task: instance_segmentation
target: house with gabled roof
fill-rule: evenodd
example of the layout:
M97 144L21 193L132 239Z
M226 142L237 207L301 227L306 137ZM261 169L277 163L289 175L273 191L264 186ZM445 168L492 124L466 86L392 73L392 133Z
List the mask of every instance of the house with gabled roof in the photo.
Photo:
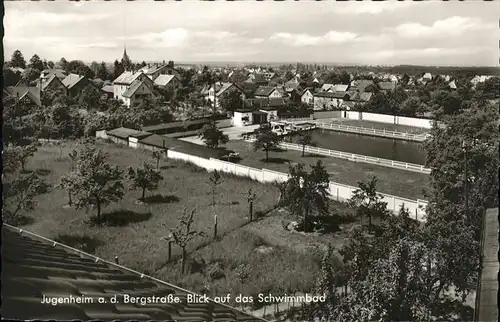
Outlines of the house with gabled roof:
M262 74L254 73L255 74L250 74L245 81L246 82L252 83L256 84L260 86L264 86L268 84L269 83L264 77Z
M61 80L65 78L68 74L68 72L62 69L56 68L49 68L43 70L40 75L40 80L41 78L42 83L46 81L52 76L54 75Z
M89 85L94 86L98 90L97 86L95 86L93 82L89 81L85 76L83 76L76 74L71 73L62 80L62 82L65 86L67 89L69 98L70 97L76 97Z
M9 320L45 320L148 321L266 321L232 307L209 299L200 303L189 303L188 297L198 294L118 264L118 258L111 262L54 240L49 239L4 223L2 231L2 318ZM173 148L179 145L190 154L200 150L214 150L194 144L160 136L152 135L138 142L151 141L159 150L165 145ZM41 302L44 300L59 300L54 304ZM142 298L149 301L141 305ZM126 296L136 301L126 301Z
M353 91L364 92L366 91L364 90L370 86L376 85L375 84L373 80L355 80L351 82L349 89L349 90Z
M158 77L161 75L175 75L179 80L183 79L181 74L177 69L172 66L171 66L164 64L165 65L156 66L147 69L145 73L150 79L154 81Z
M295 90L301 91L301 84L300 80L295 77L285 83L284 86L285 91L290 92L288 91Z
M472 82L473 86L475 86L480 83L484 83L487 80L493 77L494 76L489 76L483 75L479 76L477 75L471 80L471 84Z
M141 71L133 73L134 72L126 71L113 81L114 93L114 98L125 102L126 98L122 95L127 92L132 85L137 80L144 82L145 86L149 87L151 92L153 92L154 84L152 80ZM128 91L128 96L130 93ZM135 84L137 85L137 81Z
M305 104L312 106L314 105L314 90L311 88L306 88L303 92L301 96L301 102Z
M180 81L177 77L176 75L162 75L164 74L157 76L154 82L155 87L159 88L163 90L172 91L180 87Z
M228 82L219 82L215 84L215 87L211 86L206 90L204 91L204 95L206 100L212 103L215 101L216 107L219 108L220 106L220 98L226 93L233 91L238 91L242 99L246 99L245 91L241 88L237 84Z
M427 72L428 73L425 73L422 77L423 79L427 81L431 81L433 78L432 74Z
M343 102L350 100L350 95L346 92L327 92L321 91L314 94L314 99L313 110L323 110L340 109Z
M33 104L39 107L41 106L41 91L40 87L15 86L10 86L4 89L4 94L8 97L13 97L17 99L21 102L28 104Z
M68 91L66 87L63 83L61 79L59 78L54 74L50 77L50 78L43 82L44 81L37 83L40 87L42 92L49 90L60 93L62 95L68 95Z
M155 100L155 95L151 86L145 81L140 79L136 79L127 89L126 91L121 94L122 99L126 107L132 107L140 105L148 100L153 101Z
M259 87L258 87L254 94L255 99L256 98L281 98L284 96L282 91L280 91L277 87L265 86L261 86Z
M321 88L321 91L332 92L343 92L348 90L349 86L350 85L338 84L323 84Z

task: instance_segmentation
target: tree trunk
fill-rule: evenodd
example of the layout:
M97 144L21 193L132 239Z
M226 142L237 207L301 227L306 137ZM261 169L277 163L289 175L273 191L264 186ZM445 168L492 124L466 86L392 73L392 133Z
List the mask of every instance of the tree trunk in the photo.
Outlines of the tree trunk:
M368 214L368 219L369 223L368 228L368 232L371 232L372 230L372 218L371 214Z
M302 153L302 157L306 156L305 155L305 145L303 145Z
M213 189L212 192L212 206L215 206L215 189Z
M185 247L186 246L182 247L182 252L181 269L181 273L184 274L185 270L186 255L186 251Z
M68 204L71 208L72 204L72 196L71 191L68 190L68 197L69 201Z
M157 160L156 170L158 171L159 169L160 157L158 157Z
M145 194L146 188L143 187L142 190L142 195L140 200L143 201L145 200Z
M266 157L266 162L268 162L268 151L269 153L268 149L265 149Z
M250 202L249 207L249 221L252 222L253 218L253 202Z
M304 214L303 212L304 218L303 217L304 224L304 232L309 232L308 219L308 208L304 207L305 209L303 210Z

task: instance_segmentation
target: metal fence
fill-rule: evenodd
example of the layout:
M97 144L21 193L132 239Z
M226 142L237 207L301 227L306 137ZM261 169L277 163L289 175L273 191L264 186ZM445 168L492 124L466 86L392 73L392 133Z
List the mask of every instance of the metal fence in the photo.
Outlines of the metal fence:
M318 127L331 130L338 131L360 134L370 135L403 140L422 142L426 139L426 134L416 134L405 132L399 132L386 130L365 128L363 127L350 126L346 125L332 123L314 122Z
M421 173L430 174L431 170L430 168L425 168L425 166L421 165L385 159L367 156L332 150L316 147L309 146L305 146L304 150L305 152L334 157L356 162L360 162L372 164L393 168ZM303 150L303 146L298 144L283 142L279 144L281 148L287 149L301 151Z

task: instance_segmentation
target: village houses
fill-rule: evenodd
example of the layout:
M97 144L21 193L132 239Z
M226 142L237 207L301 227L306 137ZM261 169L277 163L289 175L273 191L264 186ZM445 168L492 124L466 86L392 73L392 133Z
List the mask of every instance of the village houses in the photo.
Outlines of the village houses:
M155 100L155 95L153 89L154 85L153 81L141 71L134 73L125 70L113 83L114 91L114 98L123 101L125 106L130 107L141 103L146 99Z

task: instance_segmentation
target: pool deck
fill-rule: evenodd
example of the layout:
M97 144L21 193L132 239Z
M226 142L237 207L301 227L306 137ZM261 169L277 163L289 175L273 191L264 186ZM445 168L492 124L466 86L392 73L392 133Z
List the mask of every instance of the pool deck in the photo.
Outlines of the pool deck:
M334 120L321 119L312 121L320 128L328 130L358 134L363 135L381 137L394 139L407 141L420 142L424 142L426 139L426 134L418 134L406 132L390 131L391 130L372 128L362 127L347 125L341 123Z

